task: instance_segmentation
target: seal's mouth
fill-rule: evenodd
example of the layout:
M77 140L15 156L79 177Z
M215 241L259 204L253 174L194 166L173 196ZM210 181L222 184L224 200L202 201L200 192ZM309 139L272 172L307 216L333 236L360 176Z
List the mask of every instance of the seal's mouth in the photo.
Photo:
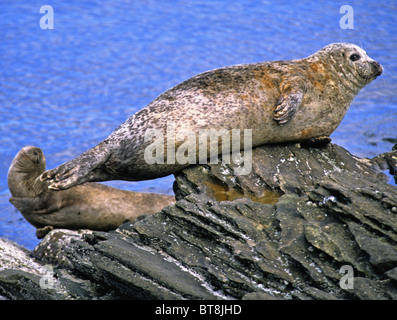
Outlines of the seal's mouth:
M363 80L368 81L372 80L376 78L374 75L374 77L366 75L363 75L359 74L359 75Z
M379 63L375 61L371 61L370 64L371 72L362 74L359 71L359 75L363 80L367 81L371 81L375 79L383 73L383 68Z

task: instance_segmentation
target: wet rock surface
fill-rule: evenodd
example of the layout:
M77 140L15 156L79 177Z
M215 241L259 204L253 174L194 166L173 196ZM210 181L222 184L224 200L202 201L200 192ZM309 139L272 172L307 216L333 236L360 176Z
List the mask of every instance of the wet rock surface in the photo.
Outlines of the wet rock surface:
M389 170L392 175L396 173L397 150L369 159L358 159L337 145L329 144L320 147L307 144L286 144L259 147L252 151L252 172L245 176L235 176L234 171L238 165L214 164L189 167L175 176L174 190L178 201L156 214L125 223L115 231L107 232L52 230L32 253L7 240L7 252L0 244L0 295L10 299L287 299L397 299L397 187L388 183L382 171ZM26 259L18 263L8 253L14 250ZM43 285L43 276L53 286Z

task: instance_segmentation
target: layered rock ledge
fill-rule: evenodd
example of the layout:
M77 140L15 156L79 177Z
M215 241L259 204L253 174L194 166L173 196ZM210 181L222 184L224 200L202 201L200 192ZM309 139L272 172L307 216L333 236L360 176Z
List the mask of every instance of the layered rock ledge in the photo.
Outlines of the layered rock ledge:
M297 143L259 147L252 151L253 168L249 175L235 176L236 165L217 164L192 166L175 175L174 191L178 201L155 215L143 216L133 222L126 222L113 232L52 230L32 253L8 240L0 239L0 297L11 299L286 299L397 299L397 187L389 183L384 170L397 177L397 150L386 153L372 159L361 159L353 156L346 150L334 144L319 145Z

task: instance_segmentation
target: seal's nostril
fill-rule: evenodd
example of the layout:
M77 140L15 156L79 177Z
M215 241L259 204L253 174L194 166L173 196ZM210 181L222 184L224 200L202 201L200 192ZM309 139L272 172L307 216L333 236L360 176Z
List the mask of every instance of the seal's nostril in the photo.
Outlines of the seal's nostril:
M376 76L378 76L382 74L383 72L383 68L378 62L374 61L370 64L372 64L372 68L373 72L375 75Z

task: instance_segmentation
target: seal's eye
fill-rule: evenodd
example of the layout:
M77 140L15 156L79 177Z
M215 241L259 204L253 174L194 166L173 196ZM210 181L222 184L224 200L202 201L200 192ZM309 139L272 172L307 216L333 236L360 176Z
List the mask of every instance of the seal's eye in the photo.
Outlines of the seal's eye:
M352 61L356 61L360 59L361 58L360 55L356 54L352 54L350 57L351 62Z

